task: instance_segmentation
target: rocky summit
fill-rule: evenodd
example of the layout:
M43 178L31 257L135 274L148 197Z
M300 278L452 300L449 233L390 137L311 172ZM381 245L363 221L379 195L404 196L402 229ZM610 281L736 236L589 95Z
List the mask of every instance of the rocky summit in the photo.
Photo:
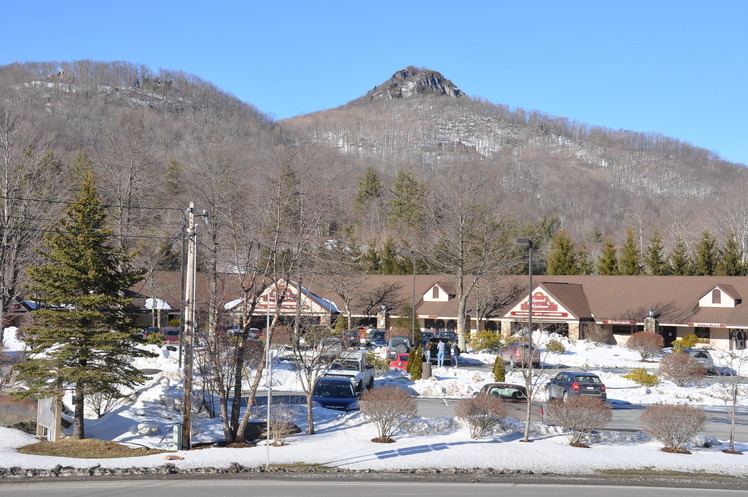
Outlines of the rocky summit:
M410 66L399 71L395 72L391 78L368 93L365 98L371 100L406 98L415 95L431 94L455 97L461 97L465 94L449 80L436 71L421 69Z

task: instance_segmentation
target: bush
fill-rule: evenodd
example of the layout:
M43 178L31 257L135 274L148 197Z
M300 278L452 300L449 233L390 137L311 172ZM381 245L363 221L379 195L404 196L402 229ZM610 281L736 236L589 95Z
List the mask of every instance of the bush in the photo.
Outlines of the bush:
M682 448L687 440L698 433L702 428L706 420L704 412L700 409L688 406L663 404L651 406L645 409L641 417L642 429L662 443L664 451L673 452L690 453Z
M146 336L145 341L146 345L156 345L160 347L164 345L166 342L165 336L160 333L153 333Z
M481 395L475 397L463 399L455 406L455 416L467 424L471 438L475 439L479 438L487 431L499 424L506 415L506 409L501 399L496 397Z
M639 385L650 387L655 386L659 384L659 380L657 376L653 374L648 373L646 369L642 368L635 368L629 373L622 376L625 378L633 381Z
M566 349L560 341L554 339L547 342L545 348L546 352L561 354L565 353Z
M423 375L423 355L421 347L417 346L413 346L410 351L408 360L407 371L411 375L411 379L413 381L422 379Z
M676 353L665 356L661 361L660 366L660 371L661 375L670 380L678 386L683 387L687 383L691 381L697 381L701 379L705 376L705 369L701 363L685 353Z
M692 348L699 342L699 338L694 334L690 334L685 336L680 339L676 340L672 343L672 349L673 353L678 353L687 348Z
M482 330L473 334L469 344L471 349L477 352L484 352L495 353L499 352L503 344L500 333L489 330Z
M612 408L602 400L596 397L578 395L569 397L566 401L559 399L552 400L546 408L548 418L551 422L564 428L571 445L578 446L586 446L581 444L593 430L602 428L612 419Z
M583 338L593 342L605 344L615 344L616 342L611 329L607 327L597 324L588 324L583 327L584 333Z
M379 436L371 441L378 442L392 442L392 436L406 423L413 419L417 414L417 406L415 401L405 389L393 386L385 386L366 391L359 402L360 410L377 428Z
M664 340L662 336L652 332L636 332L627 340L627 346L632 349L637 351L640 354L642 362L656 354L660 353L664 345Z
M386 358L382 357L374 351L367 351L366 354L366 362L373 365L376 371L382 372L389 370L389 363Z
M499 382L506 382L506 367L502 357L500 355L495 358L493 367L493 371L494 381Z

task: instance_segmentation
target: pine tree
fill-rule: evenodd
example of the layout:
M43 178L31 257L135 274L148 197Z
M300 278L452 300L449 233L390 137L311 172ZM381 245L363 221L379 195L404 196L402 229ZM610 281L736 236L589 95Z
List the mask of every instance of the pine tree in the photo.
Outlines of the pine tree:
M152 356L143 349L138 348L130 299L125 297L125 290L141 279L143 275L129 268L132 254L113 248L111 232L106 225L107 214L97 193L90 166L83 178L80 196L75 199L51 234L47 236L41 255L47 260L44 265L30 267L27 272L32 283L28 286L43 307L35 313L35 324L26 331L26 343L31 348L30 359L19 367L20 377L28 388L24 396L58 396L58 383L75 389L73 437L84 438L84 398L86 394L101 393L114 397L122 396L121 387L131 388L145 380L143 374L132 365L132 358ZM87 158L79 156L78 161L87 162Z
M547 262L547 274L554 275L574 275L579 273L576 250L573 240L568 236L564 230L560 230L552 240Z
M357 208L361 208L367 205L370 200L381 197L384 191L384 188L377 172L373 167L368 167L364 172L360 180L359 179L358 189L355 195L355 203Z
M686 245L682 238L678 237L676 244L670 254L670 266L673 275L684 276L689 276L694 274L693 263L688 253Z
M621 255L619 263L620 270L620 274L625 275L637 275L641 274L641 256L634 237L634 233L632 228L629 228L627 232L627 236L624 244L621 249Z
M620 274L616 248L613 242L610 238L606 238L605 246L599 258L596 266L599 274L602 275L616 275Z
M718 251L716 239L705 231L695 247L695 258L694 262L695 270L695 275L704 276L715 275L717 271L718 261Z
M414 173L398 170L396 177L391 190L393 197L389 202L390 206L390 214L387 221L394 227L410 228L422 226L424 219L424 206L426 190L424 186L420 183Z
M738 243L734 232L730 232L720 252L720 257L718 263L717 273L720 275L733 276L746 276L746 266L743 260L743 252Z
M645 261L649 274L658 276L670 274L669 268L666 259L663 254L663 249L662 240L658 232L655 230L645 252Z
M585 243L583 242L580 246L577 252L577 263L579 270L578 274L585 275L589 275L594 274L595 267L593 262L591 256L590 252Z

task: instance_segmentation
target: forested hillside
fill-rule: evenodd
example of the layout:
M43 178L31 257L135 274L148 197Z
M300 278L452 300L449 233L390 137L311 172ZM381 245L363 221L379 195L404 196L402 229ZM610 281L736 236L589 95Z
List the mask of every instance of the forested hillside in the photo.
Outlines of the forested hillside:
M201 270L249 272L266 268L271 254L276 269L304 271L312 278L370 272L409 272L412 263L402 250L416 251L418 270L450 274L516 271L521 248L506 248L514 236L533 237L541 267L549 248L548 242L561 228L595 258L604 252L606 237L621 245L630 230L641 251L656 231L666 252L681 243L690 251L707 231L721 244L731 233L744 252L748 238L745 167L720 160L708 151L659 135L607 129L520 109L512 109L471 96L436 71L406 68L354 101L337 108L276 122L228 93L192 75L151 69L123 62L80 61L14 64L0 68L0 194L3 212L0 290L5 301L17 293L44 233L55 223L85 169L92 168L119 244L139 249L136 263L148 270L178 268L185 209L192 201L199 212L208 212L199 229Z

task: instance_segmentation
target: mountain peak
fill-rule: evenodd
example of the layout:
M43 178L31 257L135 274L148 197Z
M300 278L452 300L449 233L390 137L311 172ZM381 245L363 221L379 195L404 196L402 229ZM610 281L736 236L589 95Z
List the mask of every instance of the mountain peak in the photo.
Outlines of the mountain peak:
M365 98L372 100L405 98L417 95L430 94L454 97L461 97L465 94L449 80L444 77L439 72L410 66L399 71L395 72L391 78L368 93Z

